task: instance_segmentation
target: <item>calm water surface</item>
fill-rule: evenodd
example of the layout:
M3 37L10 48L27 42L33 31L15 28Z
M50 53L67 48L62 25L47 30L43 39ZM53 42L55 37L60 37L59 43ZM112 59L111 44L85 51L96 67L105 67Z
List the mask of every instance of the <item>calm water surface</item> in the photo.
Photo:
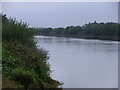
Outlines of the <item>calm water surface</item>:
M83 39L70 38L60 37L41 36L40 36L35 36L35 41L36 39L38 48L41 47L48 51L49 51L49 53L50 59L48 60L51 66L51 70L53 71L51 75L52 78L63 82L64 84L61 86L64 88L117 88L118 86L118 42L114 41L93 40Z

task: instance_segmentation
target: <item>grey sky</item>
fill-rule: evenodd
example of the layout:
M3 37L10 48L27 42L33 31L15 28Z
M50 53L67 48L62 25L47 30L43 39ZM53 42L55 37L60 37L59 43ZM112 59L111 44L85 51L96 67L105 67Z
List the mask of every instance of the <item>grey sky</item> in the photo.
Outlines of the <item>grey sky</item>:
M3 13L7 14L8 17L10 17L10 16L17 19L17 20L21 20L21 19L26 22L28 22L30 26L35 27L64 27L72 25L83 25L89 22L97 21L98 22L118 22L118 9L117 2L75 2L77 3L69 2L33 2L4 2L3 5Z

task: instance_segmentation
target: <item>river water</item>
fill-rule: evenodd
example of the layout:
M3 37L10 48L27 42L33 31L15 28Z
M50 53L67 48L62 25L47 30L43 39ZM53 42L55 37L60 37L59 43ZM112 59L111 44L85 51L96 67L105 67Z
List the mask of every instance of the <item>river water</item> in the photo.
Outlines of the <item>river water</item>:
M117 88L118 86L118 42L116 41L95 40L84 39L70 38L66 37L61 37L43 36L35 36L35 39L37 43L38 48L43 48L48 51L50 58L48 61L50 63L52 72L51 75L52 78L56 80L61 81L65 84L62 85L63 88Z

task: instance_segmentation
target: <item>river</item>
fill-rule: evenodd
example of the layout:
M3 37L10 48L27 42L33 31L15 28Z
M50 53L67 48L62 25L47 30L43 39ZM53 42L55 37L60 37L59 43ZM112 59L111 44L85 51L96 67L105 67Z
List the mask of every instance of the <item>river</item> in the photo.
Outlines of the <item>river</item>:
M65 84L62 85L63 88L117 88L118 86L118 42L116 41L94 40L73 38L63 37L42 36L41 36L35 36L35 39L37 43L38 48L43 48L48 51L50 52L48 52L50 59L47 61L50 63L51 71L52 69L51 77L56 80L61 81Z

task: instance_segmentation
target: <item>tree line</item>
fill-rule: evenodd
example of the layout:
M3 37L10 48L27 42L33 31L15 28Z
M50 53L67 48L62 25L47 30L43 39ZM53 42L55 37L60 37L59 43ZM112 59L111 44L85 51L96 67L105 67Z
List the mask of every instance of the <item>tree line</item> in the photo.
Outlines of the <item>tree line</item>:
M115 40L119 40L120 32L120 24L112 22L102 23L95 23L97 22L93 23L86 24L82 26L68 26L64 28L62 27L54 28L48 27L50 28L33 28L36 30L36 34L39 35L43 35L58 36L73 37L83 38L92 39L100 39Z

